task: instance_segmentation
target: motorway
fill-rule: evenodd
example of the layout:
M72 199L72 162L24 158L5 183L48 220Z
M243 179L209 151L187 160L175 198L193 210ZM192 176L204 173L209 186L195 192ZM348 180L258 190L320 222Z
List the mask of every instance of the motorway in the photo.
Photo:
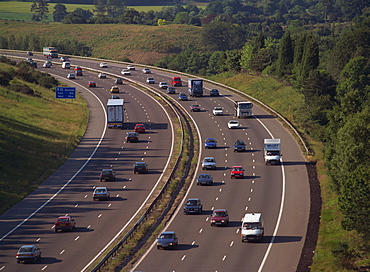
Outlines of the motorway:
M76 86L78 91L88 102L90 114L89 126L83 139L68 161L29 196L0 217L0 271L65 271L81 271L115 236L127 224L149 195L166 168L173 146L173 135L171 121L162 107L150 96L127 84L119 85L121 98L125 99L125 129L106 129L105 107L107 99L111 96L109 89L114 83L114 78L98 79L96 73L85 72L83 76L68 82L72 86ZM42 258L36 265L24 265L15 263L15 253L22 244L35 244L42 249ZM66 214L72 215L76 219L77 227L74 232L55 233L52 227L57 217ZM127 131L132 131L135 123L144 123L148 132L140 135L139 143L126 143L124 138ZM92 194L94 186L108 186L112 197L110 201L93 201ZM99 173L104 168L113 168L117 173L117 180L103 183L99 182ZM133 175L133 163L143 160L149 164L149 174ZM51 73L66 81L66 74L74 70L65 70L54 64L52 68L43 70ZM86 88L89 79L97 82L97 88ZM27 221L22 221L32 215ZM53 199L44 205L51 198Z
M202 215L183 215L180 206L176 215L166 228L175 231L179 238L179 245L176 250L157 250L154 244L149 252L132 267L132 271L296 271L305 238L309 213L309 188L305 160L295 140L285 128L271 115L255 105L253 119L239 119L243 128L232 130L227 129L227 122L233 118L233 100L242 100L238 95L218 87L222 96L214 97L209 96L178 102L187 110L195 102L201 105L202 111L189 113L195 121L200 132L202 145L205 138L212 137L218 140L218 148L214 150L201 150L200 159L206 156L215 156L218 166L217 170L198 171L212 174L215 182L213 186L191 186L185 198L196 197L202 200L204 206ZM15 267L14 253L20 244L34 240L38 236L42 237L43 260L28 271L38 271L47 264L54 271L61 271L58 267L69 267L71 271L79 271L95 253L89 254L92 248L99 249L103 248L108 239L94 247L75 241L76 233L65 233L61 234L78 246L68 246L64 240L53 240L55 235L50 230L50 214L69 213L77 214L75 210L80 209L77 225L83 220L91 220L99 211L95 209L112 210L103 203L93 203L94 207L72 208L76 195L82 195L92 183L97 184L94 176L104 160L115 161L115 153L121 147L115 131L108 131L104 138L104 147L99 147L96 156L85 168L92 167L80 180L81 173L63 192L63 197L47 205L29 222L0 242L1 254L0 268L5 265L4 271L14 271L8 267ZM145 112L135 99L139 100L147 111L152 109L148 123L167 124L165 115L161 109L157 109L154 102L146 99L147 95L124 85L128 104L125 106L130 122L146 120ZM262 243L241 243L239 231L240 221L245 212L262 212L265 223L265 236ZM283 165L279 166L266 166L263 161L263 138L282 138ZM113 236L130 216L122 216L117 228L112 222L117 222L117 213L113 212L111 219L100 225L102 220L95 218L94 224L100 224L93 229L84 227L81 236ZM211 227L209 220L212 209L223 208L229 210L230 222L227 227ZM240 180L230 180L229 171L233 165L242 165L245 170L245 178ZM232 145L236 138L244 140L249 148L247 152L233 153ZM170 82L171 73L156 70L153 76L157 82L164 81ZM101 70L96 62L78 59L78 65ZM118 75L123 65L109 63L107 71ZM142 200L136 202L125 195L128 189L116 189L119 193L123 192L126 201L138 208ZM144 83L146 76L135 70L129 78ZM104 128L102 119L97 126L89 126L94 134L101 135ZM222 116L212 116L213 106L222 106L226 114ZM153 150L164 148L162 136L150 142L150 149L158 141L163 143ZM162 165L156 160L149 164L154 166L159 173L165 164L164 158ZM60 254L60 248L53 250L61 242L70 254ZM25 210L20 217L17 209L12 211L20 218L26 217L32 209ZM50 185L46 181L38 190L50 190ZM39 193L35 192L30 196L34 202L38 201ZM123 184L130 184L129 175L124 174ZM186 87L177 87L177 92L187 92ZM205 93L216 86L206 85ZM99 108L87 100L90 108ZM38 220L43 220L44 227L37 225ZM11 227L14 220L6 219ZM71 204L61 211L66 202ZM105 100L109 95L103 90ZM128 209L127 213L133 214L133 209ZM95 75L95 81L102 85ZM177 101L177 93L172 96ZM166 136L170 135L166 126ZM119 173L129 170L119 169ZM1 226L1 236L3 236L3 226ZM83 79L84 87L88 80ZM4 214L0 219L3 224ZM80 258L79 263L74 255ZM78 265L73 268L71 264ZM97 119L103 114L98 114ZM79 79L74 82L83 81Z

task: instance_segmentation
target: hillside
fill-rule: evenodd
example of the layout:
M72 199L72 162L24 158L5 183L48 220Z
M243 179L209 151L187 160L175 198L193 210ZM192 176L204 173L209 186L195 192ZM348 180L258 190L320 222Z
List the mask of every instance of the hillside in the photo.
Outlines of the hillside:
M153 64L163 56L170 53L175 53L187 48L200 49L199 40L199 36L201 31L200 27L185 25L144 26L140 25L97 24L89 25L59 24L48 24L0 21L0 36L7 36L11 34L15 36L27 34L30 35L39 35L39 32L50 41L65 39L73 40L85 43L87 46L92 48L92 57L122 60L128 59L133 62L138 63ZM51 46L48 43L44 46Z

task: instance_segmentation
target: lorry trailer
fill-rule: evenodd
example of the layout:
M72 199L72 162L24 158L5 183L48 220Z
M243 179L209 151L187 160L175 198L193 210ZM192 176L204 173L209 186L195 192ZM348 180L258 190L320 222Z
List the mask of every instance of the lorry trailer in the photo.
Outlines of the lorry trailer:
M43 55L47 57L56 58L58 58L58 52L56 48L54 47L43 47Z
M123 127L124 117L124 99L109 99L107 105L107 122L108 128L121 128Z
M195 97L199 97L203 96L203 80L201 79L188 79L188 90L189 96Z

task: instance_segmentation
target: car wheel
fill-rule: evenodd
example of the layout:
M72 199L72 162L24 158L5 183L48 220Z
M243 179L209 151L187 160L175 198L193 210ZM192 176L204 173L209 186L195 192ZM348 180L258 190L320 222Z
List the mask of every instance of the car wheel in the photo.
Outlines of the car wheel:
M157 246L157 249L160 249L160 246Z
M58 229L55 228L55 232L58 232Z
M241 240L244 244L245 240L244 239Z
M197 181L197 186L199 186L200 185Z
M19 259L18 261L17 259L17 263L20 263Z

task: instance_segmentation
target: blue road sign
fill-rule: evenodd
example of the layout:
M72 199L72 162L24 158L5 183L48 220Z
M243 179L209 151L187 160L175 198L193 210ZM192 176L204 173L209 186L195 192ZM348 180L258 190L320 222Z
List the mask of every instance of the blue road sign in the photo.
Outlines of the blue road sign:
M76 99L76 88L74 87L56 87L55 91L57 100L58 99Z

